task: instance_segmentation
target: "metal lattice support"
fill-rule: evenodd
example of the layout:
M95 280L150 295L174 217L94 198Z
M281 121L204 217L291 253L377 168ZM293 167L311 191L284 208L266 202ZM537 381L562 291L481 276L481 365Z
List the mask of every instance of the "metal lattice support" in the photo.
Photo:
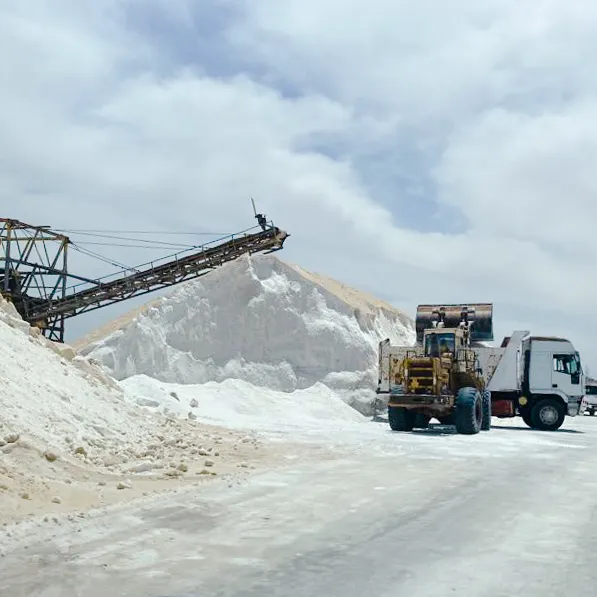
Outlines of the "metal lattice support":
M31 315L39 305L51 303L66 296L67 280L67 248L69 244L68 237L53 232L46 226L32 226L16 220L0 218L0 291L5 298L12 302L22 318L39 327L45 336L55 341L64 342L64 317L60 314L31 322Z
M134 269L134 274L123 275L124 270L116 275L94 280L67 272L67 249L70 244L74 250L82 250L66 236L52 231L46 226L33 226L11 219L0 218L0 293L14 304L21 317L31 325L39 327L45 336L53 341L64 342L65 319L205 275L216 268L245 254L268 253L281 250L289 234L266 222L264 214L256 214L261 231L252 233L239 233L193 248L196 252L184 255L188 250ZM67 288L68 278L84 283Z

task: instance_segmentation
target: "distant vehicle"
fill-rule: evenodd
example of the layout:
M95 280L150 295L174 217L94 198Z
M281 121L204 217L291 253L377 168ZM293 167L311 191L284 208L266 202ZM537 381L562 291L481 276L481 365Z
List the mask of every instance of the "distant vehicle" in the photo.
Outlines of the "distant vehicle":
M590 416L594 416L597 409L597 380L589 379L591 380L587 380L585 390L585 396L586 412L588 412Z
M458 433L475 434L490 428L491 416L503 418L519 415L529 427L541 430L557 430L567 417L579 415L584 407L585 381L579 354L569 340L557 337L531 336L529 331L516 331L504 339L500 347L489 347L483 343L493 340L492 315L494 307L489 303L462 305L418 305L416 322L417 345L392 347L388 338L379 344L378 396L387 394L388 420L392 430L405 431L427 427L432 417L445 424L454 424Z

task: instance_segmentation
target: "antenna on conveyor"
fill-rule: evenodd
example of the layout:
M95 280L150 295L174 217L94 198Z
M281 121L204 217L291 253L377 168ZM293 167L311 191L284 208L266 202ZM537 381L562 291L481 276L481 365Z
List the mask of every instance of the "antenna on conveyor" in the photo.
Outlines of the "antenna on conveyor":
M257 212L254 199L251 196L251 200L255 217L257 219L259 226L263 229L261 230L266 231L267 227L267 223L266 216L263 214L257 213Z

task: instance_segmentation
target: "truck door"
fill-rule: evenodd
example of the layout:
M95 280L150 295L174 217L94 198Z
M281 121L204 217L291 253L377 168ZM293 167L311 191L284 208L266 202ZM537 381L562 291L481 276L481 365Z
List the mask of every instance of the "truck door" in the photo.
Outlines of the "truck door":
M529 366L528 375L528 384L529 386L527 390L531 393L543 393L551 391L552 379L552 353L539 348L538 344L533 344L529 355L527 352L525 366Z
M572 396L578 395L582 393L580 386L580 373L577 362L573 355L569 354L553 354L552 388L563 392L567 395Z

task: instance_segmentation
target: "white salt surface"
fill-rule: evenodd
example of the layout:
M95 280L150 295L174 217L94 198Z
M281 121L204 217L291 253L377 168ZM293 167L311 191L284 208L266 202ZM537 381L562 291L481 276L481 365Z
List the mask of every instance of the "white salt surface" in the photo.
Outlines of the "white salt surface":
M101 329L78 344L80 351L100 362L118 381L142 374L168 383L193 384L239 380L259 387L288 393L309 388L319 383L335 391L339 397L365 412L374 397L379 340L389 338L395 343L414 343L413 321L390 305L340 283L287 264L272 256L243 257L199 279L176 287L170 296L161 298ZM234 391L250 387L234 385ZM321 385L312 391L326 391Z
M202 483L222 475L234 480L243 477L241 462L248 467L271 465L277 458L254 441L244 443L247 434L200 424L197 420L180 420L142 407L98 366L77 355L71 347L53 343L40 336L39 330L28 326L18 315L12 305L0 297L0 524L44 512L65 513L132 499L151 491L163 491L182 483Z
M111 379L98 367L77 356L72 348L50 342L39 335L39 331L29 327L18 315L11 304L0 298L0 439L6 434L26 434L46 448L71 450L74 444L96 444L104 448L122 449L148 439L147 413L140 413L139 417L130 417L130 408L124 401L122 392L115 381Z
M146 408L167 414L193 418L201 422L234 428L267 431L332 428L336 429L340 426L369 423L368 419L343 402L334 391L319 383L303 390L285 393L265 388L258 388L241 380L227 380L221 383L211 382L201 385L190 385L168 384L141 374L120 382L125 390L128 400Z

